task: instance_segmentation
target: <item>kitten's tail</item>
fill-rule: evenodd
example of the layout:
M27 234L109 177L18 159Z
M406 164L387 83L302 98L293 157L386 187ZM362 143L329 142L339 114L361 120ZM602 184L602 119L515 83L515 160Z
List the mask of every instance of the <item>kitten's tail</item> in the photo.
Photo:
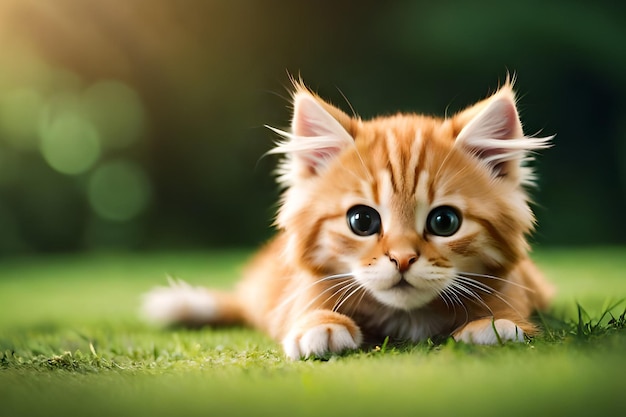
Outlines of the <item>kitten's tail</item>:
M210 290L200 287L194 287L184 281L168 278L169 286L156 287L142 295L141 314L146 321L163 326L175 326L198 327L205 325L213 325L215 326L240 324L243 320L242 311L234 293L221 292Z

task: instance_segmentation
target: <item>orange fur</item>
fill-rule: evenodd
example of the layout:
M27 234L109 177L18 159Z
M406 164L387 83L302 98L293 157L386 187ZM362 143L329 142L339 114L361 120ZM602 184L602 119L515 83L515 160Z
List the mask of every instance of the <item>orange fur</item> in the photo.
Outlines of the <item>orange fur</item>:
M523 164L527 153L548 146L548 138L525 138L518 118L512 86L507 82L497 93L451 118L442 119L413 114L401 114L367 120L349 116L308 90L300 83L295 83L293 127L289 133L275 130L285 138L273 152L284 154L279 170L279 181L284 191L276 222L279 234L255 256L233 295L215 297L217 312L207 324L244 323L262 330L283 343L287 355L294 358L337 352L359 346L363 339L381 342L386 336L416 341L435 336L449 336L476 343L492 343L496 340L521 340L521 334L533 335L536 329L527 319L533 310L547 307L552 290L528 256L527 235L533 230L534 220L524 186L532 182L532 172ZM361 228L373 227L361 236Z

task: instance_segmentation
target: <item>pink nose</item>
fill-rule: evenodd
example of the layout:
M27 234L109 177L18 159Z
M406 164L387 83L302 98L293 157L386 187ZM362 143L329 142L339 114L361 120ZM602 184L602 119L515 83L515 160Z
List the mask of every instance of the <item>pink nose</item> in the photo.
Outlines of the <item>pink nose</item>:
M394 253L390 252L388 255L390 260L394 263L399 272L404 273L410 268L412 264L416 262L418 258L417 254L413 253L402 254Z

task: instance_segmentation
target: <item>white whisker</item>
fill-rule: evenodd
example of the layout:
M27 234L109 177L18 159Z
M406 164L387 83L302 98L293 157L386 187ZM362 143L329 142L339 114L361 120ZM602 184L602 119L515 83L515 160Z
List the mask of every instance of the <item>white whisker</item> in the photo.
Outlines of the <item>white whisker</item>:
M361 285L360 284L360 288L362 291L358 301L352 305L351 314L353 314L355 313L358 306L360 305L364 298L367 293L367 290Z
M340 304L335 307L337 308L333 308L333 311L338 311L344 303L360 290L362 289L361 285L359 284L357 284L353 290L342 300Z
M457 315L457 310L456 305L447 292L447 288L446 288L438 294L439 298L443 301L449 311L451 309L454 315L454 321L456 321Z
M466 282L462 281L455 281L453 285L464 293L476 299L479 299L480 297L476 292L465 286Z
M354 142L354 149L356 154L359 159L362 166L368 178L369 183L374 182L372 175L368 169L356 145L356 142Z
M448 309L451 307L450 302L447 297L448 297L445 291L445 290L438 294Z
M323 296L329 292L335 290L332 294L325 299L322 303L323 304L327 302L331 299L337 295L342 291L344 291L346 286L352 285L352 282L339 282L324 290L311 300L304 306L298 310L297 316L299 316L305 312Z
M455 288L454 284L449 285L444 291L450 296L450 299L460 305L464 305L462 301L459 297L458 292Z
M471 301L477 302L486 309L493 315L493 311L485 302L479 294L465 286L463 282L455 281L454 280L453 287L459 291L459 295Z
M444 183L437 183L437 187L440 188L446 188L448 183L449 183L453 181L458 177L462 175L469 169L468 166L465 166L460 169L456 170L452 176L448 177Z
M521 284L496 276L485 274L474 273L468 272L459 272L458 274L462 276L474 277L483 278L500 281L505 282L509 284L520 288L525 290L529 292L535 292L535 290Z
M433 182L436 182L438 179L441 171L444 166L447 162L451 154L453 153L454 147L451 147L446 155L444 159L438 168L438 169L433 179Z
M348 169L347 167L342 164L342 165L339 166L344 169L347 173L351 175L359 181L363 180L362 176L352 170ZM360 160L362 165L363 165L365 174L369 177L368 181L373 183L373 179L371 178L371 174L367 169L364 164L363 160L361 158L360 154L356 151L357 155Z
M453 298L464 310L466 318L466 323L469 319L469 313L466 306L465 305L462 301L453 285L451 285L444 290L447 294L449 291L449 295L451 299ZM455 313L456 315L456 311L455 309Z
M336 311L338 307L338 306L342 301L348 292L349 292L354 288L359 286L358 282L350 282L341 289L342 290L337 291L330 297L325 301L329 300L336 295L341 291L342 292L335 302L331 310Z
M488 294L495 294L493 293L497 291L492 288L478 281L465 277L456 277L459 281L470 286L475 289L480 290Z
M293 293L279 304L278 306L273 309L278 310L282 308L286 305L294 300L298 297L304 292L321 283L338 279L347 278L352 278L354 274L348 273L344 273L340 274L336 274L324 277L315 281ZM334 285L331 289L335 287Z
M455 276L455 282L462 282L465 284L469 285L478 290L480 290L497 298L504 303L519 315L523 316L509 301L504 298L504 294L499 291L492 288L485 284L471 278L462 275L460 276Z

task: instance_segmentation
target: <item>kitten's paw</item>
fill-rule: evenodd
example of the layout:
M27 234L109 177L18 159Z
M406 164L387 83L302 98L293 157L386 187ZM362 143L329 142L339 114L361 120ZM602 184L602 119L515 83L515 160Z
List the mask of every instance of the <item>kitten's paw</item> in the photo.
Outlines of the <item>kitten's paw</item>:
M321 324L307 329L303 332L299 330L295 330L289 333L284 339L282 344L285 352L288 357L293 360L304 359L314 356L323 356L330 353L333 354L342 352L346 350L358 348L362 338L359 330L353 335L347 327L342 324L330 323L328 324Z
M469 323L453 335L455 340L469 343L487 345L492 345L507 341L524 342L524 332L512 321L505 319L498 319L494 321L491 319L481 319Z
M218 314L218 307L215 299L212 294L202 288L194 287L183 281L169 279L170 286L164 287L156 287L142 295L141 313L144 319L155 324L162 325L171 325L175 324L190 325L198 325L208 323L214 320Z

